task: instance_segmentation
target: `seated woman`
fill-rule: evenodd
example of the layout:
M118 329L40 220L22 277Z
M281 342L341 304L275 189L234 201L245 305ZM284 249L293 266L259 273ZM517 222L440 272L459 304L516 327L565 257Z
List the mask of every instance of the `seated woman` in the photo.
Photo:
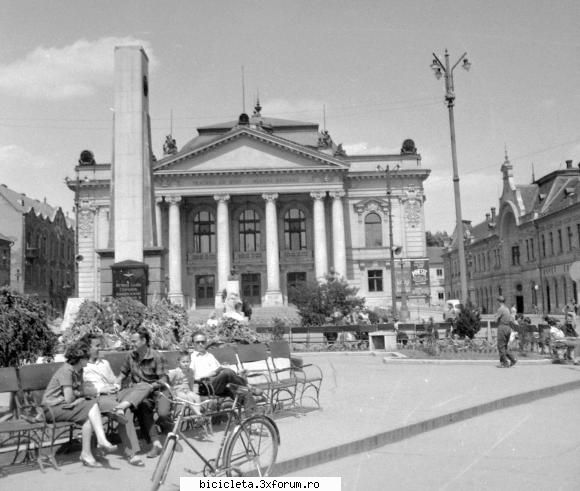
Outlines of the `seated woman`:
M90 467L103 467L95 459L91 450L91 438L94 430L99 447L106 452L116 451L117 446L110 443L106 437L99 407L95 401L85 399L82 395L82 369L88 363L89 353L85 344L77 342L68 347L65 354L66 361L55 373L48 384L41 403L45 406L45 414L48 422L64 421L77 423L82 426L82 448L80 459L83 465Z

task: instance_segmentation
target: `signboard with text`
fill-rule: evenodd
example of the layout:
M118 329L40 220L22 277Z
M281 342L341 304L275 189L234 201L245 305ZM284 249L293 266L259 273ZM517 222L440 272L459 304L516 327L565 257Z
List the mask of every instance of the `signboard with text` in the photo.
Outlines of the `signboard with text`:
M429 267L428 260L413 260L411 263L411 295L430 295L430 286Z
M132 298L141 302L145 305L147 304L148 267L148 265L135 261L123 261L112 265L113 293L113 298Z

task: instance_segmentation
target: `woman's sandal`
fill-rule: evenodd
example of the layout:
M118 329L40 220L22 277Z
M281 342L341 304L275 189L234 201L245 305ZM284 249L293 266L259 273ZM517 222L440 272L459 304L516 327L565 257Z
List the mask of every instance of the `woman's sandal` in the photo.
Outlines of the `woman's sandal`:
M145 464L141 459L141 458L136 455L131 455L133 456L127 457L128 464L138 467L143 467L146 465Z
M89 467L92 468L102 468L103 466L100 462L94 461L91 462L84 457L82 456L80 456L79 460L82 462L83 466Z
M111 453L117 450L119 446L110 444L108 445L103 445L99 444L98 443L97 448L101 450L105 453Z

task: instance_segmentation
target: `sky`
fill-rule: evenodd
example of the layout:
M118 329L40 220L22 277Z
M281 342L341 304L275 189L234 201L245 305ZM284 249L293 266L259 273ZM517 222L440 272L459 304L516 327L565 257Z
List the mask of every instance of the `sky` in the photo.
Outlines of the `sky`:
M425 217L427 230L452 232L455 223L449 119L444 97L444 80L436 80L430 67L435 52L441 59L448 48L452 64L466 51L472 70L455 69L455 123L463 219L479 223L490 208L497 205L502 186L500 168L506 152L514 167L515 182L523 184L562 167L569 158L577 165L580 160L580 8L579 0L291 0L173 0L50 0L1 0L0 9L0 183L72 213L74 195L64 184L65 177L74 178L74 169L81 151L90 148L99 164L112 161L113 51L116 45L143 45L150 59L150 107L154 152L161 157L163 141L171 129L179 147L195 136L197 127L236 119L243 108L242 67L245 76L245 110L250 112L259 93L263 116L323 123L336 143L342 143L348 153L398 153L405 138L413 139L422 158L422 166L433 171L425 184Z

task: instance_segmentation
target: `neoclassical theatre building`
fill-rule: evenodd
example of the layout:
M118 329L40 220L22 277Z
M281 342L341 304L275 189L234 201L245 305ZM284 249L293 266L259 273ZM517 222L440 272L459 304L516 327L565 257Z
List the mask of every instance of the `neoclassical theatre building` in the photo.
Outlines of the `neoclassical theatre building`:
M369 306L389 306L391 301L391 275L395 273L398 292L404 286L410 300L429 302L429 285L424 216L425 197L423 183L431 171L421 166L421 159L412 140L404 140L399 154L350 156L318 124L267 117L258 101L251 115L242 114L228 122L197 128L197 134L181 147L169 135L163 149L164 156L157 160L149 150L146 156L150 170L151 206L145 201L145 216L151 215L151 232L145 235L143 257L136 260L150 263L148 299L159 296L195 309L221 305L221 295L233 270L240 283L240 294L255 306L286 304L289 287L333 273L343 276L365 296ZM120 235L113 217L124 202L111 199L121 171L114 168L122 162L115 148L113 164L97 163L90 151L83 152L76 168L76 178L68 181L78 200L79 252L79 296L99 300L112 295L111 265L128 258L116 256ZM147 85L139 82L131 85L147 107L150 94ZM123 124L122 107L115 110L115 146L124 136L117 133ZM144 139L144 149L150 149L147 128L128 138ZM146 80L146 54L141 50L144 61L134 80ZM395 256L395 272L390 269L390 247L400 248L401 252Z

